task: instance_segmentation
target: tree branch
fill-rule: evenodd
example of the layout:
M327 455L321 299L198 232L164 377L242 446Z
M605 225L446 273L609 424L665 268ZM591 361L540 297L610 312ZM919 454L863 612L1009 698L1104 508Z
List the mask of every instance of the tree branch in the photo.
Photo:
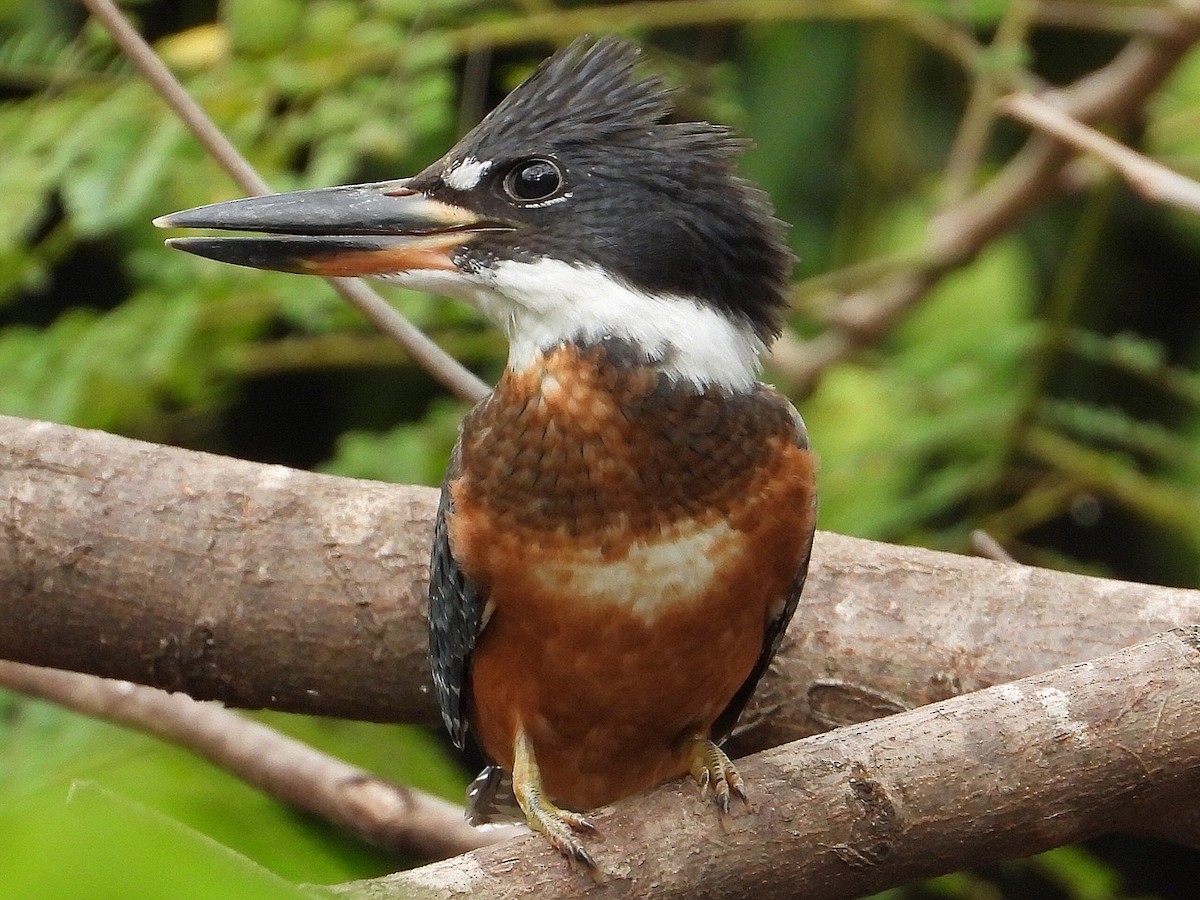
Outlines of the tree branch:
M1034 208L1059 193L1061 171L1073 156L1073 148L1053 137L1037 133L981 190L941 211L933 221L919 261L901 271L881 277L875 284L845 295L829 315L833 329L808 342L790 341L793 345L773 359L774 366L797 391L809 392L829 367L878 340L945 275L967 263L1000 234L1013 227ZM1107 66L1054 93L1057 106L1064 115L1085 124L1125 120L1139 111L1200 36L1200 17L1196 0L1181 0L1169 24L1131 41Z
M236 705L390 721L435 723L437 715L429 689L423 608L428 549L436 491L338 478L175 449L64 426L0 417L0 549L0 657L138 681ZM820 533L808 588L777 659L733 740L736 752L748 752L1098 656L1178 624L1200 621L1200 592L1123 583ZM1134 824L1163 823L1160 832L1200 847L1200 817L1191 813L1194 795L1168 791L1155 815L1142 814Z
M1022 91L1011 94L997 101L1001 111L1063 141L1079 151L1091 153L1110 165L1120 174L1134 191L1148 201L1168 203L1191 212L1200 212L1200 183L1162 165L1063 113L1055 104L1034 94Z
M461 807L419 790L392 783L222 707L136 684L0 660L0 686L45 699L89 716L132 728L185 748L288 804L322 817L374 845L396 853L409 853L425 859L447 857L491 844L511 836L516 829L479 830L467 825Z
M314 474L145 443L98 432L0 416L0 559L0 658L130 680L246 708L262 707L349 718L435 724L438 720L426 663L425 586L436 491ZM1178 625L1200 620L1200 592L1119 582L819 533L808 588L777 659L735 740L743 753L1101 655Z
M216 161L248 195L270 194L271 188L189 94L111 0L81 0L90 12L112 36L114 41ZM489 392L488 386L443 350L371 288L358 279L329 277L325 280L349 303L359 309L373 325L404 348L417 363L459 397L475 401Z
M1200 703L1200 628L1189 626L1104 657L851 728L845 728L759 754L740 763L754 807L722 832L714 809L691 782L674 783L632 799L593 818L605 840L592 848L609 881L597 891L582 874L568 875L562 858L535 837L380 879L342 886L340 893L353 898L433 897L544 898L651 896L658 898L853 898L919 878L1029 854L1101 834L1141 817L1169 796L1186 808L1200 796Z

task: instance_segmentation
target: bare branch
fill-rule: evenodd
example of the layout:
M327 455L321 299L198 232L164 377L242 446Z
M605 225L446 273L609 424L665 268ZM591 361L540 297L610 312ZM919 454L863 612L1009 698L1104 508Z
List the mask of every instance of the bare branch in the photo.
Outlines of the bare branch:
M0 535L0 657L128 678L239 704L380 720L434 722L437 716L429 690L423 610L428 548L436 491L310 474L138 442L99 433L0 416ZM1105 653L1175 625L1200 620L1200 592L1121 583L820 533L804 602L734 742L740 753L768 747L827 729L887 715ZM1146 809L1134 825L1162 822L1160 833L1200 846L1200 818L1188 813L1200 793L1168 792L1152 817ZM679 797L654 828L675 833ZM711 828L711 810L697 805L693 820ZM620 815L637 819L640 800Z
M1116 33L1141 33L1145 34L1170 33L1180 13L1168 6L1139 6L1123 3L1098 3L1093 0L1038 0L1035 14L1039 24L1095 31L1108 31Z
M1057 139L1037 134L988 184L968 198L941 211L933 221L925 247L917 253L925 262L909 270L883 277L873 286L848 294L829 317L836 334L819 336L809 357L805 343L778 359L775 366L796 391L810 391L830 366L879 339L947 273L969 262L994 238L1012 227L1031 210L1057 194L1062 170L1072 157L1072 149ZM1080 122L1123 121L1136 113L1200 36L1200 21L1195 0L1186 0L1168 26L1131 41L1108 65L1055 94L1062 113Z
M406 852L426 858L442 858L488 845L511 836L516 829L481 831L466 824L461 808L422 791L389 782L215 704L130 683L0 660L0 685L59 704L83 714L139 730L192 751L239 778L296 807L325 818L370 843L393 852Z
M1016 561L1010 553L988 532L980 529L972 530L970 537L971 546L975 553L984 558L1004 563L1015 563Z
M437 723L426 658L425 588L436 491L314 474L134 441L99 432L0 416L0 529L0 657L150 684L236 705L386 721ZM738 742L743 753L1103 654L1177 625L1200 620L1200 592L1116 582L820 533L805 598Z
M823 900L858 897L918 878L1030 854L1111 831L1114 826L1145 818L1167 796L1193 804L1200 794L1200 703L1200 629L1189 626L1102 658L766 751L740 763L755 808L722 831L714 809L690 782L675 783L627 801L593 819L605 840L592 848L609 881L600 896L653 896L657 898L720 898L742 896ZM568 873L560 857L536 837L339 890L344 896L380 899L420 896L573 898L594 895L589 879Z
M217 127L110 0L82 0L92 14L109 32L116 43L214 158L243 190L252 195L271 193L270 187ZM326 278L340 295L364 314L379 330L399 343L416 362L459 397L469 400L479 399L491 389L438 346L366 284L356 279L342 278Z
M959 203L970 191L977 177L977 171L991 135L995 119L995 100L1003 88L996 78L990 76L985 67L980 67L974 77L971 91L943 170L938 192L941 205ZM1004 11L989 49L989 55L994 58L1016 58L1024 48L1036 8L1035 0L1012 0Z
M1200 184L1156 162L1067 115L1055 104L1029 92L1019 92L1000 99L997 103L1000 110L1082 151L1093 154L1116 169L1134 191L1149 201L1167 203L1192 212L1200 212Z

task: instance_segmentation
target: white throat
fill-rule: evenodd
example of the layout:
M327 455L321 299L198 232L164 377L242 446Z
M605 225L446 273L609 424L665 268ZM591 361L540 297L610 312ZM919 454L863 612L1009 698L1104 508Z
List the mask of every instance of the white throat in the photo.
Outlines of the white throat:
M648 295L594 266L572 265L558 260L544 259L533 262L503 261L471 273L421 269L376 276L415 289L460 299L476 307L504 331L510 343L508 366L515 372L526 368L543 353L569 340L593 343L607 337L623 339L644 350L654 366L671 378L703 389L712 385L738 394L754 388L765 345L748 323L739 322L708 304L687 297Z
M483 312L504 329L510 342L509 368L523 370L544 352L566 341L596 342L605 337L620 338L645 351L655 366L671 378L703 388L713 386L744 393L754 386L764 345L748 323L740 323L710 305L688 297L648 295L597 268L544 259L534 262L504 261L480 273L491 289L473 299Z

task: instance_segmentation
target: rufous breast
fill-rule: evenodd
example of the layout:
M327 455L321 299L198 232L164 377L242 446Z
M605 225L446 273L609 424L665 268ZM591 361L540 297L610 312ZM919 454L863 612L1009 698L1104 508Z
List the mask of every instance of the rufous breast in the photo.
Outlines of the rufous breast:
M628 347L604 341L596 347L559 346L523 372L505 374L492 397L476 408L463 424L460 475L450 484L455 510L449 525L453 555L487 600L486 623L471 658L472 723L484 753L509 768L516 729L524 728L532 741L547 792L556 802L586 810L681 774L687 736L707 732L749 674L762 651L767 625L780 611L807 556L814 516L813 460L797 434L797 418L786 400L763 385L744 395L674 384L648 365L631 365Z

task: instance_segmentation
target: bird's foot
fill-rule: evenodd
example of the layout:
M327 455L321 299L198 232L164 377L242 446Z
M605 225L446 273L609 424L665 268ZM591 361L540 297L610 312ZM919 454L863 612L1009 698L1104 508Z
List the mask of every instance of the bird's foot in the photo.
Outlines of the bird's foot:
M603 874L589 852L577 836L578 833L596 834L596 828L585 815L557 807L546 798L542 789L541 778L532 749L523 731L519 731L515 743L513 778L513 791L530 828L544 835L551 845L573 864L581 865L596 882L604 881Z
M599 871L594 859L578 837L577 833L596 833L594 825L583 815L556 807L540 795L529 799L530 803L521 802L529 827L543 834L552 846L572 862L580 864L595 877Z
M748 809L750 804L745 791L744 782L731 760L717 744L701 734L693 738L690 751L689 771L700 786L702 797L707 797L711 788L719 811L722 827L726 826L731 810L732 799L737 797Z

